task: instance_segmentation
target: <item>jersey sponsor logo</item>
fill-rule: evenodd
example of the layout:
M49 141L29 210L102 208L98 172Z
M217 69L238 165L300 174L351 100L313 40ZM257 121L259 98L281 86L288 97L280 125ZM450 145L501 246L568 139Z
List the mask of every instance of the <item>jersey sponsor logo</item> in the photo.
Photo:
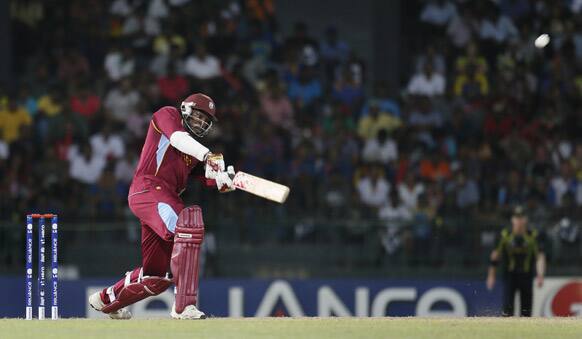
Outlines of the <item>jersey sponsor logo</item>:
M187 154L181 153L183 161L184 161L187 167L192 167L193 163L193 158Z

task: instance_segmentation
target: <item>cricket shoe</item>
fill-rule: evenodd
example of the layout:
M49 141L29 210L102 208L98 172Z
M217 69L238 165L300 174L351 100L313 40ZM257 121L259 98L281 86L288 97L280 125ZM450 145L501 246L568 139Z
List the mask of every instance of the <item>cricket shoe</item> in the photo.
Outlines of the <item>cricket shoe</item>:
M202 312L195 307L197 306L191 305L186 306L182 313L177 313L175 307L175 302L172 307L171 316L174 319L205 319L206 315Z
M92 308L98 311L100 311L104 308L105 304L101 299L100 292L96 292L89 297L89 303ZM126 308L122 308L118 310L107 314L111 319L120 320L124 320L131 319L132 315L130 311L129 312Z

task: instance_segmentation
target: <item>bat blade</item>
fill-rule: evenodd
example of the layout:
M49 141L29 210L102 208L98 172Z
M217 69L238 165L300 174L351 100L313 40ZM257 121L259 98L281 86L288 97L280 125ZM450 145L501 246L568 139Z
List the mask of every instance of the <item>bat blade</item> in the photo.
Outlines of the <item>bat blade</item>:
M234 177L233 183L236 188L258 196L279 203L284 203L287 198L290 191L289 187L282 185L278 183L243 172L238 171Z

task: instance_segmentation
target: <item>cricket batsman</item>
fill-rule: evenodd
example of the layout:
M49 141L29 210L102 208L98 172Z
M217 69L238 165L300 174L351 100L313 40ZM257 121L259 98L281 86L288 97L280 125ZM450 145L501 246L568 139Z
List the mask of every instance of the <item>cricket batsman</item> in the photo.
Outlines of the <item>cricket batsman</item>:
M142 224L142 265L129 272L115 284L89 297L89 303L95 309L109 315L113 319L129 319L132 315L125 307L148 297L162 293L173 283L175 287L175 300L170 316L175 319L203 319L206 315L196 308L197 300L200 250L204 235L204 226L201 208L196 205L185 207L180 195L186 187L190 171L200 163L204 165L204 180L207 185L216 185L220 193L234 190L232 179L235 170L230 166L226 172L222 154L214 154L197 140L205 136L217 121L215 105L210 97L199 92L186 98L181 104L180 109L168 106L162 108L153 114L137 168L128 195L129 207Z

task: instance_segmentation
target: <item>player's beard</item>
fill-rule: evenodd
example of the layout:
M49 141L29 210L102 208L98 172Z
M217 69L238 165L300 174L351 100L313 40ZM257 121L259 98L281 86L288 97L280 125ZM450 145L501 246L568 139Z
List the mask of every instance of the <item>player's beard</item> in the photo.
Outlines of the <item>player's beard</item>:
M198 137L204 137L208 133L212 126L212 120L207 115L203 113L198 111L194 111L189 117L184 120L185 127L193 134Z

